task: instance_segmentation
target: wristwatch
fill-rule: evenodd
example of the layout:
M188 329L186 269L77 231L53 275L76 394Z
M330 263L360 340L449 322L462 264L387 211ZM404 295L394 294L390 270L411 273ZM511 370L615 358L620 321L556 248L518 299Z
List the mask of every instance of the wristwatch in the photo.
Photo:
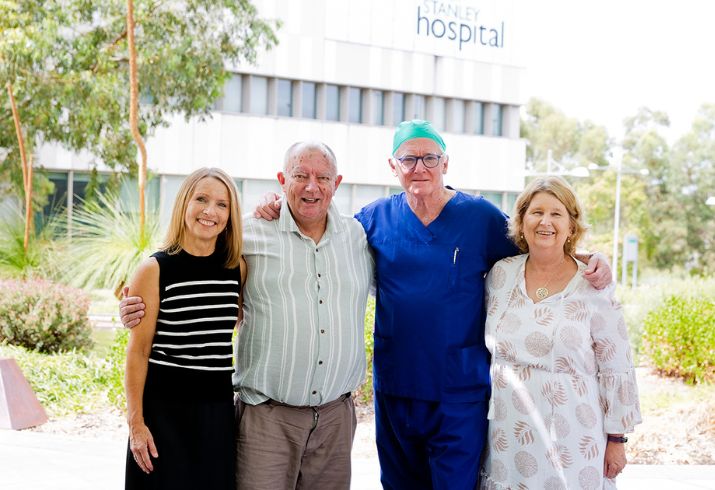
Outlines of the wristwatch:
M624 436L618 436L608 435L607 440L609 441L607 442L620 443L624 443L628 442L628 438Z

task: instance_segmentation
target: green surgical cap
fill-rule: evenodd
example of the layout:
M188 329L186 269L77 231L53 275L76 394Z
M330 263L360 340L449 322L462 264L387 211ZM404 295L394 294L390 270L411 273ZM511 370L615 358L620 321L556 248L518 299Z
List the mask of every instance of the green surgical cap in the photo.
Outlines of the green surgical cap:
M446 146L442 138L433 127L429 121L415 119L410 121L404 121L399 124L396 129L393 140L393 148L392 153L394 154L403 143L409 140L417 138L428 138L436 142L441 147L442 151L446 151Z

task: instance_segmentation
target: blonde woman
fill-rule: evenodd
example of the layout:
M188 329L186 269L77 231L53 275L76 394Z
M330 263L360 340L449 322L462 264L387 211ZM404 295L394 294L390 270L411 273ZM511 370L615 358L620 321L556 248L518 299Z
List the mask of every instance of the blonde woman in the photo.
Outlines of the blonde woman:
M615 478L626 464L624 435L641 421L634 369L622 309L613 296L615 285L596 291L583 277L584 265L573 258L579 240L585 232L581 208L571 187L559 177L548 177L531 182L518 198L510 225L511 238L524 254L497 262L489 274L487 284L486 344L492 356L492 394L489 411L488 451L481 480L481 488L502 490L528 488L555 490L578 489L590 490L615 488Z
M223 170L203 167L189 175L180 187L174 206L165 242L161 248L140 266L130 284L129 294L143 297L146 306L145 316L139 325L131 330L127 353L125 382L129 431L125 489L183 489L204 488L232 490L234 485L233 401L231 339L239 317L241 285L245 280L245 269L241 257L242 237L238 195L232 179Z

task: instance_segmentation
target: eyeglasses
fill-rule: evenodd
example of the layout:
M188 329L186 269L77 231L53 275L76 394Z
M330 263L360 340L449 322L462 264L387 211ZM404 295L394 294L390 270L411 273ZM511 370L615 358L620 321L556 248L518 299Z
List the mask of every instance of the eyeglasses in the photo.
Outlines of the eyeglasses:
M410 170L414 168L419 160L422 160L423 164L426 168L433 168L437 166L440 162L443 155L429 154L420 157L412 155L408 155L401 157L395 157L396 159L405 170Z

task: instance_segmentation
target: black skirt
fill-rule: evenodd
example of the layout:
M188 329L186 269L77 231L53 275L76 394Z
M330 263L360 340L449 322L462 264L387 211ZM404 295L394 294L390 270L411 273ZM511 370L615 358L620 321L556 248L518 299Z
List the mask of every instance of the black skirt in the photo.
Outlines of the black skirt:
M234 490L235 483L234 407L232 401L201 401L145 399L143 404L145 422L153 437L159 458L152 458L153 472L146 475L134 461L131 451L127 450L125 482L125 490L174 490L203 488L221 490Z

